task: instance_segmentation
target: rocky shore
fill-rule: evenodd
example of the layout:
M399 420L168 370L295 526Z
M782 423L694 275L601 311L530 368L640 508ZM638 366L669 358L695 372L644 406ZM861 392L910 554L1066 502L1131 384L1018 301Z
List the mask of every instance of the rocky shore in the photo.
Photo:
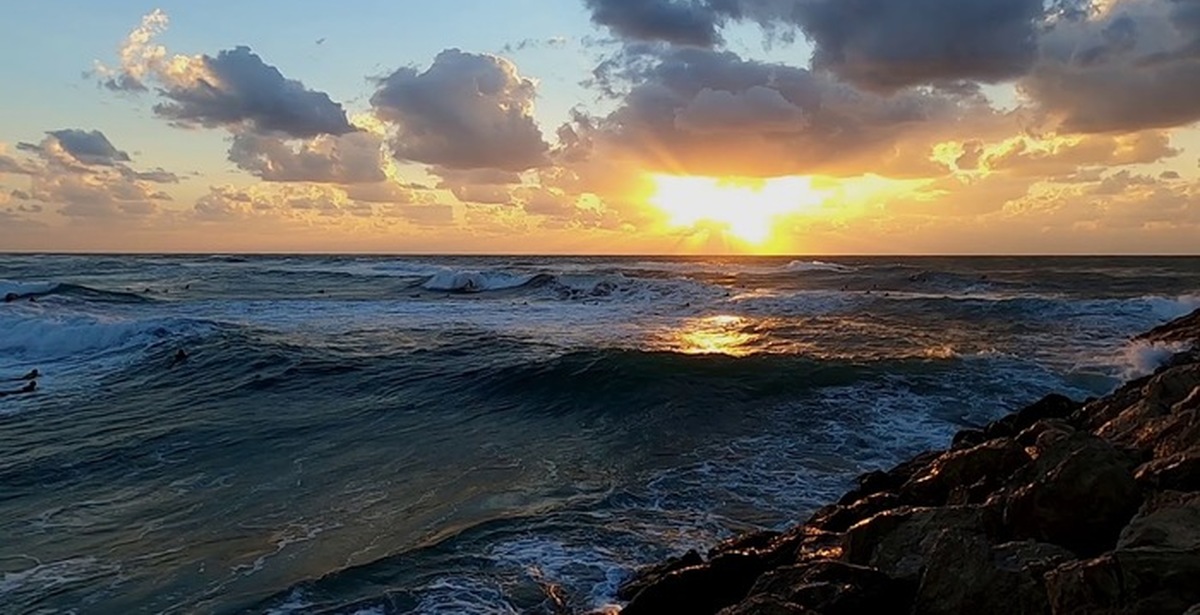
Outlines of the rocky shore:
M1108 396L1079 403L1054 394L984 427L958 432L949 450L921 454L887 471L868 472L836 503L818 510L806 523L784 532L759 532L730 539L702 555L694 551L640 571L620 588L624 615L663 614L772 615L890 613L951 614L1085 613L1200 614L1200 315L1199 311L1138 337L1145 342L1178 345L1179 351L1152 375L1129 382Z

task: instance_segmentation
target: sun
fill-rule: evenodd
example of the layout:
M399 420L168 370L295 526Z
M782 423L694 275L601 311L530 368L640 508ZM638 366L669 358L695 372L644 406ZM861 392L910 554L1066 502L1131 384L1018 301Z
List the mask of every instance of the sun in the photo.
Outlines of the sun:
M702 223L716 223L741 240L757 245L765 243L771 236L774 225L781 216L811 210L823 203L827 195L813 187L812 177L796 176L767 179L738 179L658 174L652 176L656 189L649 199L650 204L668 214L672 226L690 228Z

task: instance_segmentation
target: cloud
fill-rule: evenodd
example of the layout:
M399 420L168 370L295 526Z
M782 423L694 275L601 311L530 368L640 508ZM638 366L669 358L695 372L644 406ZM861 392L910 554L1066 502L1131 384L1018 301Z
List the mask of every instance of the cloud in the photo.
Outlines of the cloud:
M337 136L320 135L308 140L294 141L272 136L265 136L250 132L235 133L227 158L241 168L266 181L281 182L306 182L352 184L381 182L386 179L382 149L383 140L380 136L364 131Z
M116 149L103 133L98 130L87 131L75 129L64 129L49 132L73 158L83 164L111 166L120 162L129 162L130 158L127 153Z
M928 158L936 140L963 128L968 120L995 121L995 115L981 98L930 90L907 90L888 97L861 91L824 73L785 65L746 60L733 53L683 47L630 55L613 63L599 76L611 91L625 91L618 108L604 118L594 118L590 138L610 141L637 158L644 169L657 172L714 175L770 176L814 173L857 174L869 171L897 175L945 172Z
M1038 62L1028 76L1019 82L1019 86L1061 130L1086 133L1123 132L1188 125L1200 119L1200 4L1192 0L1121 0L1091 14L1057 24L1041 38Z
M125 164L129 157L114 146L101 132L69 129L49 132L40 144L21 143L17 147L31 156L17 163L30 180L28 189L18 191L25 200L57 207L57 213L73 218L105 219L126 218L143 218L157 212L160 204L172 198L156 188L155 183L171 183L179 180L174 174L164 170L138 171Z
M120 51L120 68L110 68L97 63L96 72L104 86L112 90L141 92L148 89L147 84L155 85L158 94L167 100L153 106L157 114L182 126L222 127L303 138L324 134L339 135L355 131L341 105L332 101L326 93L309 89L299 81L284 77L278 69L266 63L247 46L239 46L210 55L169 55L164 46L153 43L154 38L167 28L168 18L160 9L144 16L141 25L128 36Z
M707 4L682 0L586 0L594 23L610 28L614 33L623 38L644 41L662 41L674 44L712 47L720 41L719 27L723 19L722 15Z
M996 82L1018 77L1027 71L1036 57L1036 36L1044 14L1043 0L810 0L791 3L792 11L787 15L771 12L760 16L759 20L792 19L815 44L814 67L828 69L864 89L889 92L913 85L959 80Z
M424 73L412 68L401 68L382 80L371 101L379 118L395 125L396 133L390 143L397 160L423 163L453 169L493 168L520 171L545 164L548 146L533 118L536 83L518 74L516 66L502 57L465 53L455 48L440 53Z

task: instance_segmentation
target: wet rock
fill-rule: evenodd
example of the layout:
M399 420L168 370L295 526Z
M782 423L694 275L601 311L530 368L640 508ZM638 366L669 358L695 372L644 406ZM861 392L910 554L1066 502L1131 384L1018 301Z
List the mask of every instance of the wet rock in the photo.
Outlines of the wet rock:
M1140 493L1132 474L1133 462L1128 455L1105 442L1096 438L1086 437L1059 442L1034 463L1041 470L1031 482L1012 491L1004 506L1004 524L1013 536L1060 545L1084 556L1092 556L1112 548L1123 525L1133 516L1140 504Z
M1050 419L1064 419L1069 417L1080 408L1080 404L1060 394L1051 394L1032 404L993 422L983 429L984 434L988 439L1014 436L1039 421Z
M919 454L911 459L901 463L887 471L872 471L859 476L856 480L858 486L845 494L837 503L844 505L848 505L868 496L878 493L896 491L914 475L932 463L944 453L937 451L930 451Z
M1163 490L1192 491L1200 491L1200 446L1195 446L1185 451L1163 458L1153 460L1138 467L1135 472L1135 479L1144 489Z
M622 600L628 601L648 586L657 582L670 573L683 569L701 565L704 559L694 550L690 550L681 557L672 557L659 564L651 565L637 570L631 578L620 585L617 592L617 597Z
M1144 615L1174 615L1183 612L1200 600L1200 553L1179 551L1154 547L1142 547L1120 550L1090 560L1068 563L1046 574L1046 586L1054 614L1075 614L1112 613Z
M1143 381L1140 385L1103 399L1085 407L1085 414L1080 417L1094 433L1119 445L1135 448L1143 452L1148 458L1165 456L1166 452L1157 448L1164 434L1180 428L1178 414L1188 411L1194 412L1200 405L1200 364L1191 364L1165 370Z
M750 598L734 606L721 610L718 615L821 615L816 612L786 601L775 596L765 595Z
M1043 613L1049 609L1049 602L1041 579L1045 572L1074 558L1073 554L1057 546L1033 542L1015 542L993 547L982 535L942 530L934 539L929 552L928 562L921 576L915 601L914 612L931 615L953 615L969 612L976 615L1019 613Z
M995 536L999 529L998 511L981 506L951 506L938 508L918 508L906 507L885 512L853 526L845 535L845 558L852 563L871 566L894 578L915 582L928 561L933 542L942 530L985 536Z
M952 441L951 450L957 450L972 447L986 442L988 439L983 429L972 428L968 428L959 431L953 436Z
M909 504L926 506L945 504L952 491L958 490L966 494L965 499L977 498L980 502L993 490L1005 484L1012 473L1030 461L1030 457L1018 443L1008 437L988 441L975 447L947 453L913 476L899 491L900 499Z
M832 560L825 560L780 568L764 574L750 591L751 596L771 595L823 614L833 615L906 611L903 607L911 603L911 590L909 585L891 578L876 569Z
M1187 315L1155 328L1134 338L1137 341L1162 342L1183 342L1200 343L1200 309Z
M623 615L678 613L682 615L708 615L741 601L759 576L768 569L768 560L763 554L753 551L733 551L724 553L704 564L675 570L660 577L637 592L627 606L621 611Z
M778 532L765 530L745 533L726 540L719 543L708 551L707 557L711 559L723 553L737 551L766 549L782 535Z
M1146 547L1156 547L1200 554L1200 493L1168 492L1157 493L1146 501L1138 513L1121 532L1117 545L1118 550ZM1200 586L1200 576L1196 580Z
M821 508L807 521L806 525L812 527L831 532L843 532L853 525L876 514L899 507L902 503L899 497L889 492L880 492L866 497L848 505L831 505Z

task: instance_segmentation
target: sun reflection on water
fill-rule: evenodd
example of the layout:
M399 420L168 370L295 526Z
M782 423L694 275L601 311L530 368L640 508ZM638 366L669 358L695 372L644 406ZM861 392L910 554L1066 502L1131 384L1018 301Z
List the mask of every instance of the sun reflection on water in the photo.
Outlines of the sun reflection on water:
M665 334L662 343L662 349L687 354L722 354L738 357L750 355L759 351L758 344L762 339L762 335L752 330L752 323L746 319L738 316L719 315L690 320L681 327Z

